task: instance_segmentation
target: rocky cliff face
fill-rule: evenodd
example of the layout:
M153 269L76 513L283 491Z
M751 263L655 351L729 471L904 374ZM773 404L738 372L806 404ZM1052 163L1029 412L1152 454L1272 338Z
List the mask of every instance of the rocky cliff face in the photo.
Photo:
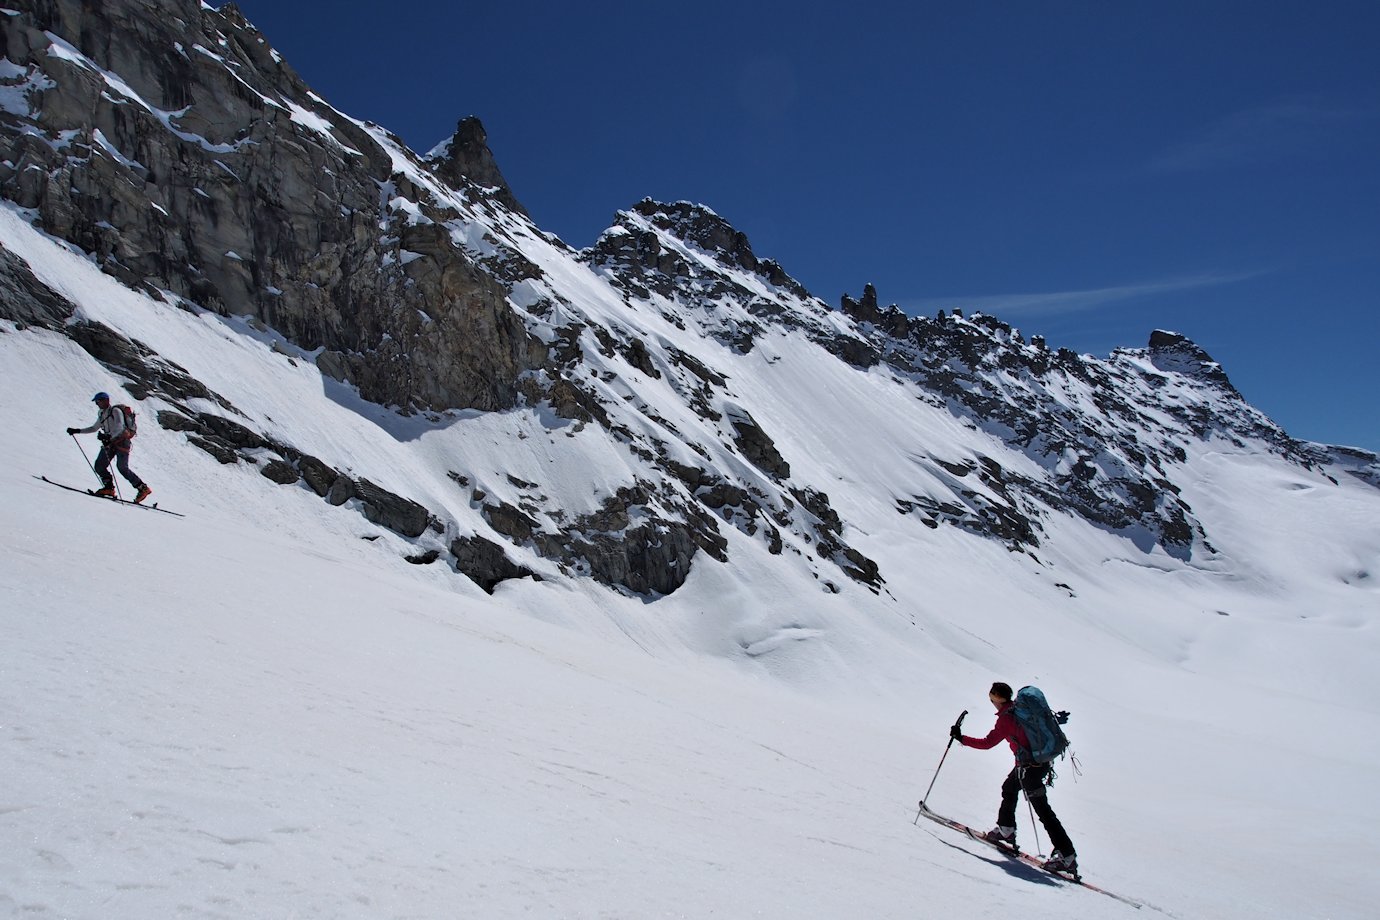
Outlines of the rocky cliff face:
M231 4L215 11L193 0L12 0L0 23L0 191L40 229L84 252L125 285L191 309L251 318L255 328L282 336L286 360L307 359L372 402L444 421L448 409L517 410L567 422L567 448L625 466L626 475L594 508L564 509L550 483L503 473L500 496L453 470L466 507L446 514L407 498L408 482L374 483L253 428L248 415L145 346L101 325L73 319L76 309L0 248L0 318L64 332L123 379L135 398L159 400L158 423L225 464L259 464L267 485L308 489L416 542L412 563L446 560L486 588L551 567L650 598L676 591L702 558L728 562L734 533L805 566L827 591L841 574L880 594L887 576L858 546L861 534L832 495L844 473L827 476L796 447L772 393L744 391L737 377L780 362L779 343L801 341L813 362L828 362L984 435L982 450L929 447L912 454L913 481L874 484L906 522L957 529L1036 556L1050 516L1067 514L1184 559L1215 550L1176 481L1191 446L1212 439L1259 446L1306 467L1345 472L1380 486L1380 462L1374 455L1297 442L1246 403L1203 349L1175 333L1154 332L1146 349L1118 351L1105 360L1054 350L989 316L917 318L880 305L871 286L833 311L752 247L730 223L701 204L643 201L622 213L592 247L578 254L534 226L504 180L477 119L462 119L452 139L420 158L382 128L345 117L316 96Z
M194 0L20 0L0 22L0 53L4 55L0 195L33 212L38 227L93 254L105 270L128 284L219 312L256 316L306 349L319 349L323 371L356 385L367 399L403 409L504 408L516 403L518 376L544 361L545 351L510 309L504 288L447 234L434 231L423 213L455 210L451 197L477 201L506 196L506 186L481 188L450 172L451 185L427 189L406 173L420 161L381 129L345 118L321 101L231 4L216 12ZM473 163L486 160L482 128L462 122L456 147Z

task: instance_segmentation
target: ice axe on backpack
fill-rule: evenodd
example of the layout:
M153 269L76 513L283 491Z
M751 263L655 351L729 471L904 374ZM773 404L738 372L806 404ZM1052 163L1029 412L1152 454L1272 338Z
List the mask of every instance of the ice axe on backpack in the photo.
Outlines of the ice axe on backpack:
M920 815L920 811L924 809L928 796L932 790L943 764L960 728L962 723L969 711L965 710L959 715L950 732L950 739L948 743L930 784L920 802L920 806L914 823L918 824L918 819Z

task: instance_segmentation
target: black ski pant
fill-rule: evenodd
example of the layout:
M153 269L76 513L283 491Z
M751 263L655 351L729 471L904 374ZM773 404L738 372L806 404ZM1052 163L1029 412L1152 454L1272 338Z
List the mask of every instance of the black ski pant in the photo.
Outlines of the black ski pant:
M122 476L137 490L143 487L144 483L129 467L129 457L131 450L129 446L111 448L110 444L103 444L95 459L95 468L105 487L113 487L114 480L109 468L113 459Z
M997 818L997 825L1005 827L1016 827L1016 814L1019 795L1024 791L1034 811L1045 828L1053 848L1063 855L1075 855L1074 845L1048 802L1046 780L1053 770L1049 764L1035 764L1026 766L1016 765L1002 785L1002 799Z

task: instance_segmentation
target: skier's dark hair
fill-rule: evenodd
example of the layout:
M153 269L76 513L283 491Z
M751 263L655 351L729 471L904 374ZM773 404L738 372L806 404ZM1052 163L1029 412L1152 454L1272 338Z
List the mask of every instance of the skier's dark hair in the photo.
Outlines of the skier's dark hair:
M1009 701L1013 699L1013 691L1009 684L1002 682L994 682L989 692L991 694L999 697L1004 700Z

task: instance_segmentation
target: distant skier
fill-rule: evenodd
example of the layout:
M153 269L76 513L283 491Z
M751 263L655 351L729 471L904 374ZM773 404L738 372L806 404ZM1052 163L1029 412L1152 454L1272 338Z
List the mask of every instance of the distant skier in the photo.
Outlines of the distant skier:
M1016 839L1016 811L1019 794L1023 790L1050 838L1053 852L1043 866L1049 870L1077 873L1076 848L1047 800L1047 785L1053 769L1049 763L1022 763L1022 750L1028 752L1029 746L1025 731L1017 720L1014 711L1012 688L1007 683L995 682L989 692L989 699L997 710L996 722L991 732L982 739L963 735L958 725L952 727L950 736L964 746L979 749L990 749L1003 740L1008 741L1017 759L1017 763L1002 785L1002 798L997 817L997 826L983 836L989 841L1014 847Z
M106 497L115 497L114 479L109 468L114 459L121 474L137 491L133 502L142 503L151 493L151 488L129 468L129 458L132 447L133 432L127 425L124 409L119 406L111 406L109 394L99 391L92 399L99 407L98 418L94 424L85 428L66 428L68 435L97 432L102 445L96 459L94 469L104 485L95 494Z

